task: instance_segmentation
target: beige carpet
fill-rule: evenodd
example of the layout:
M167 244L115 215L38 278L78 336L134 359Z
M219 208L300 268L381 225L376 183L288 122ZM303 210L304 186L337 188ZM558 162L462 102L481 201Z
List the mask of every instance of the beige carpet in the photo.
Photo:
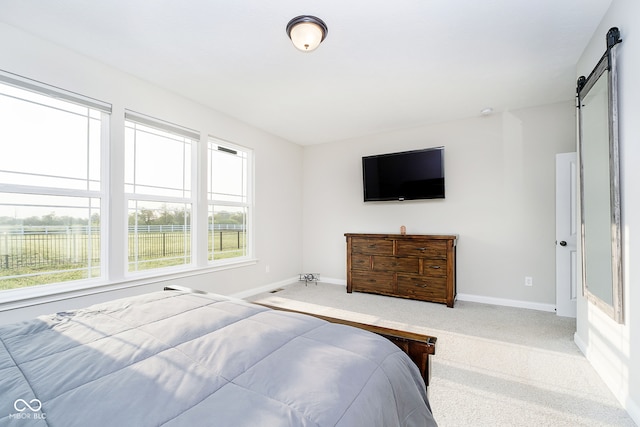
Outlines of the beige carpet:
M360 293L347 294L344 286L320 283L314 284L295 283L275 293L260 294L249 299L253 300L274 296L341 309L425 328L429 334L438 337L436 352L432 365L432 382L428 392L433 412L440 427L479 426L636 426L633 421L616 400L573 342L576 320L559 317L552 313L458 301L453 309L442 305Z

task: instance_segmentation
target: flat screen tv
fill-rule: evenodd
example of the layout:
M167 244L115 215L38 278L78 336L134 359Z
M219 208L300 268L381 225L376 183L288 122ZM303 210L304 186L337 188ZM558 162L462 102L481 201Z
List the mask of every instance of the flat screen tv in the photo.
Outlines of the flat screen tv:
M437 199L445 197L444 153L444 146L425 149L368 156L362 158L364 193L364 201L414 200L421 199Z

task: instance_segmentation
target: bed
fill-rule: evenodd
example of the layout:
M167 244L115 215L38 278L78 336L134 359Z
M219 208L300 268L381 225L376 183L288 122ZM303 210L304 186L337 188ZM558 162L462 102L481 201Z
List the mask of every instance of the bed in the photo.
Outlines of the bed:
M173 290L157 292L113 301L84 309L42 316L30 321L0 327L0 426L84 426L88 425L141 426L382 426L435 426L420 371L396 345L373 333L297 313L279 311L222 296Z

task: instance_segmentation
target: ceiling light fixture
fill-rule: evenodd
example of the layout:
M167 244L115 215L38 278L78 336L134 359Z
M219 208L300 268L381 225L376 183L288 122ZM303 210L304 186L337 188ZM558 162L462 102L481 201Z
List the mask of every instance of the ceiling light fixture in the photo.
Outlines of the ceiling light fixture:
M294 18L286 25L286 32L296 48L304 52L310 52L316 49L326 37L328 29L325 23L320 19L316 17L307 15L303 15Z

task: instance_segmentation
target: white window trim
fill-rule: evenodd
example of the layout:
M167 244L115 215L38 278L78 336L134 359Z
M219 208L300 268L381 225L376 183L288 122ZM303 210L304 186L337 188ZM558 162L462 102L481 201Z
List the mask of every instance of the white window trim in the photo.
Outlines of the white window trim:
M208 212L209 206L207 182L207 167L208 143L211 139L224 146L246 152L248 157L248 203L247 227L249 231L247 237L247 256L218 260L214 262L208 262L208 233L196 233L196 237L192 239L192 263L187 265L128 273L127 246L128 223L127 218L129 197L124 191L124 149L125 121L131 119L144 124L162 128L161 124L149 116L119 107L114 108L111 104L8 72L0 70L0 81L4 83L41 94L52 96L101 111L104 124L101 128L101 190L84 192L101 200L101 277L89 279L39 285L0 291L0 312L146 285L161 285L169 280L179 279L249 266L257 264L254 245L255 235L254 225L255 199L255 155L252 149L177 125L175 128L190 132L189 137L196 141L192 146L191 187L192 203L192 228L208 230ZM28 194L32 193L77 196L77 191L52 191L45 187L0 184L0 191ZM234 205L223 200L222 204ZM140 195L139 199L148 197Z
M125 246L123 251L124 275L126 279L145 277L152 277L159 274L170 274L174 272L190 271L198 267L197 257L198 255L196 243L198 232L195 221L198 207L198 198L199 186L198 180L194 178L194 174L201 174L198 168L198 148L201 138L200 133L186 127L130 110L125 109L123 125L126 129L126 122L129 121L160 130L182 137L192 139L190 146L191 171L190 182L190 197L163 196L140 193L127 192L123 185L124 213L124 220L123 239ZM191 220L190 263L181 265L129 271L128 249L128 226L129 204L131 200L165 203L191 204ZM123 141L123 148L126 142ZM124 163L122 166L124 171Z
M105 102L44 83L2 70L0 70L0 81L4 83L21 89L48 96L61 99L110 114L112 111L112 104Z
M27 194L49 196L95 198L100 200L100 212L102 220L109 207L108 166L109 130L111 123L111 104L88 97L66 90L2 70L0 70L0 82L14 87L41 95L63 100L90 109L101 111L100 160L101 175L100 191L85 189L73 189L15 184L0 184L0 192L19 194ZM5 302L29 300L39 296L57 294L68 289L86 289L98 286L107 280L107 260L105 248L108 243L108 232L101 220L101 244L100 277L25 287L0 291L0 311L5 310ZM46 108L56 108L50 106Z
M222 271L255 265L259 263L257 259L247 259L214 266L192 268L174 271L167 271L163 269L154 270L155 274L150 275L132 274L128 278L116 281L104 281L90 284L85 281L76 281L7 290L0 292L0 312L17 309L64 300L149 285L158 285L158 290L161 290L163 285L172 280L198 276Z
M205 177L206 181L204 189L206 204L207 235L208 233L208 214L209 206L214 205L219 205L243 207L247 207L246 228L246 255L239 257L208 261L209 248L207 247L205 260L206 258L208 265L215 266L231 265L235 263L240 263L257 259L255 255L254 237L255 233L254 228L254 223L255 201L254 195L255 181L255 170L254 153L253 149L224 140L215 136L209 135L207 139L206 148L206 160L208 157L209 143L214 143L230 149L246 153L247 159L247 203L223 201L214 199L209 199L208 174L210 171L206 170ZM205 159L205 168L207 167Z

